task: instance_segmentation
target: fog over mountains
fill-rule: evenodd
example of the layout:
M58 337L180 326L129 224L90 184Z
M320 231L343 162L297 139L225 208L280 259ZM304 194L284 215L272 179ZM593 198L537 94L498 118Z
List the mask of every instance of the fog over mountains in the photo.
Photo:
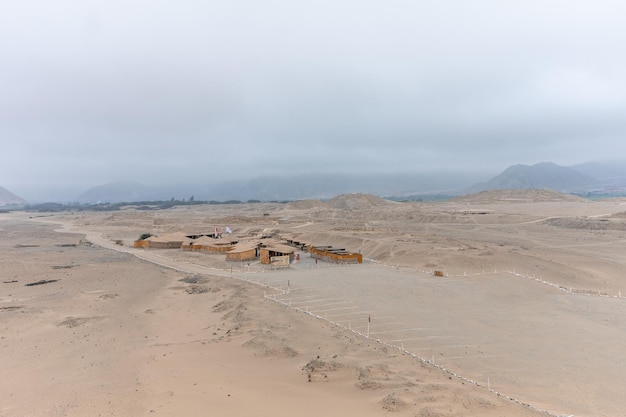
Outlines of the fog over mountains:
M186 184L171 186L151 186L132 181L113 182L93 187L80 194L73 202L85 204L148 201L187 200L192 199L206 201L278 201L308 199L326 199L345 193L367 193L381 196L413 199L465 195L491 190L506 189L545 189L590 196L626 195L626 163L618 162L609 163L593 162L568 167L560 166L550 162L544 162L533 165L513 165L492 178L481 178L480 174L450 173L428 173L408 175L394 174L372 175L334 175L330 174L263 177L246 180L235 180L219 182L211 185ZM22 205L27 201L0 187L0 205Z

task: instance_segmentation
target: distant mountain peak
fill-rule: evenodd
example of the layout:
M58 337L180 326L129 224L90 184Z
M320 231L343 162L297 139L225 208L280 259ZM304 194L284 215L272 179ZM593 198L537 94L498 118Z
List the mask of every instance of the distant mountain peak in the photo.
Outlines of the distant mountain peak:
M514 190L517 189L548 189L563 192L572 192L586 188L597 184L597 180L581 173L572 168L564 167L551 162L543 162L531 165L516 164L511 166L495 177L485 183L479 184L471 188L468 192L473 193L482 191L506 189Z
M0 206L17 205L22 205L28 202L24 199L14 194L5 188L0 186Z

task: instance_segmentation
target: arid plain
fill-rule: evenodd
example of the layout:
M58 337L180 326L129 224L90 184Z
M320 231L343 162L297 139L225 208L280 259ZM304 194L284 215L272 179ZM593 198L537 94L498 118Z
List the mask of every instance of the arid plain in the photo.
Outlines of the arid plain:
M404 416L626 416L626 353L626 200L589 201L548 191L499 191L438 203L394 203L364 194L344 195L326 202L305 201L283 204L194 205L154 211L132 207L112 212L36 213L0 213L1 278L0 283L0 416L196 415L315 416L323 415ZM271 270L259 264L226 263L225 256L175 250L133 249L131 243L143 233L208 232L228 226L241 239L264 234L293 237L315 245L331 245L363 253L363 265L336 265L313 261L305 253L287 269ZM433 277L434 270L444 271L444 277Z

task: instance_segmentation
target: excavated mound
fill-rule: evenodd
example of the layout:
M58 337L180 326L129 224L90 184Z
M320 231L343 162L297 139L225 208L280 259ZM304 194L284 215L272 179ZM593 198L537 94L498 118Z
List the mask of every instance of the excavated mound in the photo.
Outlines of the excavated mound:
M338 209L364 209L392 204L392 202L383 199L375 195L358 193L352 194L345 194L334 197L327 202L328 206Z
M303 210L315 208L328 208L327 204L321 201L317 200L309 199L294 201L287 204L287 208L294 209Z
M581 202L586 201L584 198L551 190L530 189L532 190L495 190L485 191L475 194L459 197L451 200L455 202L472 203L526 203L549 202Z
M615 230L626 231L626 222L618 218L613 220L609 218L567 218L554 218L546 220L544 223L552 226L566 228L584 230Z

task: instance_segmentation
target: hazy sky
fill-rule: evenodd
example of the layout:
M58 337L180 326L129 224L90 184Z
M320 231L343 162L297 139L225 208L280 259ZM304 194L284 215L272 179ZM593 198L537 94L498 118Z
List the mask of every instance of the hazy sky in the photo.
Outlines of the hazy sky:
M626 1L483 0L383 1L353 0L196 1L122 0L0 0L0 185L31 199L38 190L72 192L116 180L134 180L147 184L193 180L198 182L272 174L331 172L412 172L434 169L489 169L497 173L512 164L550 161L564 165L626 156Z

